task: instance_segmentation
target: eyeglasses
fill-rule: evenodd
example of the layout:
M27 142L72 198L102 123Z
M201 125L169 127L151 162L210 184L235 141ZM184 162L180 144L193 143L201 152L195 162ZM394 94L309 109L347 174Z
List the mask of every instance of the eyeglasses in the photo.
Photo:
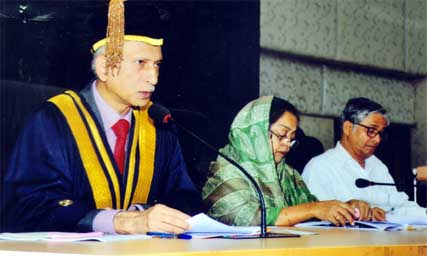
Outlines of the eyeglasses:
M359 123L355 123L355 125L358 125L362 127L366 128L366 133L369 138L373 138L377 136L379 133L379 136L382 138L380 139L385 139L387 134L385 130L381 131L378 131L376 128L367 126Z
M297 142L294 138L289 138L288 135L290 133L285 133L285 135L281 135L277 134L270 129L269 132L278 138L279 142L280 142L285 139L288 139L289 142L291 147Z

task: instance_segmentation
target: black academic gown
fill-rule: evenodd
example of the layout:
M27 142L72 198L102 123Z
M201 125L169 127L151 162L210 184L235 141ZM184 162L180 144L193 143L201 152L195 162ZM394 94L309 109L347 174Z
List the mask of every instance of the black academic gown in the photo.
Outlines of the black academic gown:
M47 101L35 113L26 125L17 141L4 179L5 221L5 231L13 232L24 231L75 231L79 222L90 224L96 210L91 188L76 142L63 115L53 103ZM200 196L189 176L185 165L177 137L170 128L156 127L156 143L154 163L154 171L147 203L149 204L162 203L192 215L199 211L200 203ZM98 111L94 103L93 96L89 86L81 92L82 99L92 115L97 122L97 126L101 128ZM107 144L104 131L100 128L103 141ZM120 183L124 187L125 178L121 178ZM108 146L108 154L112 157L112 153Z

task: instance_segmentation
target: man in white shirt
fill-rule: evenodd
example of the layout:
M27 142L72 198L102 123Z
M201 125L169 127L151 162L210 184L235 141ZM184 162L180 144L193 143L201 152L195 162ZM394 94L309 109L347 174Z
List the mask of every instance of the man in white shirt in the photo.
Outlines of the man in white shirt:
M392 212L399 215L415 215L426 214L426 208L421 207L415 202L409 200L405 192L398 192L395 186L371 186L363 188L359 188L355 185L355 181L360 178L375 182L390 183L395 183L387 168L374 154L384 135L385 128L390 124L385 111L381 105L366 98L353 98L348 101L341 115L342 134L337 146L310 160L304 169L302 176L310 191L320 200L327 200L334 199L345 201L352 199L364 200L372 206L372 219L377 220L383 219L386 212Z

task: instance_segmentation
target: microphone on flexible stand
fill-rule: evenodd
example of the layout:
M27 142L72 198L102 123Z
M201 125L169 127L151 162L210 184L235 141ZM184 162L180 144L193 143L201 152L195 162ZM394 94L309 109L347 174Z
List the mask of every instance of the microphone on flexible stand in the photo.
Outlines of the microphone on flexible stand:
M405 184L389 183L385 183L375 182L360 178L358 178L357 180L356 178L355 185L359 188L364 188L370 186L380 185L387 186L404 186L411 187L416 186L418 185L410 184Z
M289 237L291 235L285 234L267 233L266 216L266 212L264 198L261 190L259 186L253 177L238 163L234 160L225 155L219 151L214 147L194 133L188 129L176 122L173 118L169 110L163 106L159 104L152 104L148 110L148 114L153 121L158 124L165 124L174 123L178 127L196 139L207 147L215 152L225 159L230 163L237 168L247 177L254 187L257 193L260 202L261 214L261 218L260 229L261 227L260 237L263 238Z

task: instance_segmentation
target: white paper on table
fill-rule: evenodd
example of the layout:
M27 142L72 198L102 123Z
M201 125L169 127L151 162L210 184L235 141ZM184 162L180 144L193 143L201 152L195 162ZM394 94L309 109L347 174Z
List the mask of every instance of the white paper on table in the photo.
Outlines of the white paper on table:
M247 234L255 234L260 232L260 226L230 226L217 221L213 219L202 213L196 215L186 221L190 224L191 228L187 233L191 234L192 233L218 233L216 234L224 233Z
M64 238L64 239L59 238L53 239L49 239L46 241L62 241L60 242L69 241L88 241L109 242L125 241L132 240L142 240L149 239L152 237L151 236L140 234L129 235L109 234L104 234L103 236L91 237L76 239L68 239Z
M383 222L377 221L354 221L354 225L353 227L350 223L346 223L346 226L342 227L343 226L336 226L330 222L328 221L308 221L310 222L306 222L300 223L295 225L295 227L308 228L306 227L313 228L324 228L328 229L337 228L341 228L357 230L377 230L386 231L399 230L406 229L406 226L396 223L389 222L387 221Z
M68 232L24 232L20 233L0 233L0 240L28 241L52 241L63 242L86 241L92 241L109 242L129 240L136 240L149 239L152 237L145 235L122 235L104 234L101 232L90 232L86 233Z
M413 225L419 225L423 226L423 225L427 226L427 215L401 215L391 214L387 214L386 217L387 221L389 221L395 223Z

